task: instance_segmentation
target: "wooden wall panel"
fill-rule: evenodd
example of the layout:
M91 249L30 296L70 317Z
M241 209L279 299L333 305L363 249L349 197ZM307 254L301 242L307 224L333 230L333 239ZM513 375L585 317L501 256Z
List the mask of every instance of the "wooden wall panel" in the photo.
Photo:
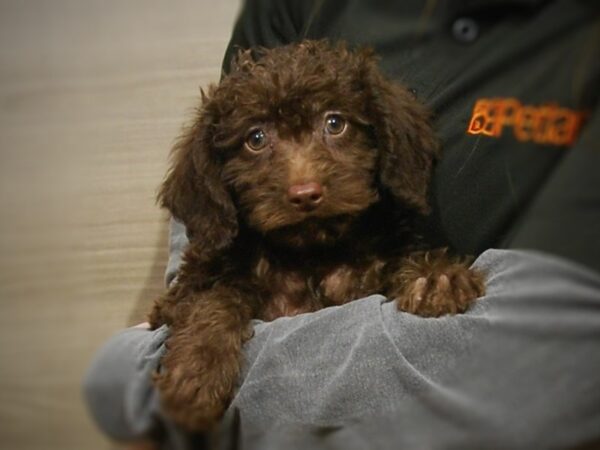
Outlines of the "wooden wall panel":
M90 421L80 396L81 378L95 351L113 332L142 320L154 297L161 292L167 245L166 218L154 203L155 192L165 172L169 149L199 99L199 87L218 79L221 61L239 5L237 0L57 0L50 2L0 0L0 448L15 450L86 450L113 448Z

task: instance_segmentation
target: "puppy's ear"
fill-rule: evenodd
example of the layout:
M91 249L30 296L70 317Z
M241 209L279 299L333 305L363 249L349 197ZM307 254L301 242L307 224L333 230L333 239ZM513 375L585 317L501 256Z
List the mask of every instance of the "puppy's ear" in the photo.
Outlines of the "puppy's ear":
M231 244L238 231L237 212L220 176L221 165L216 154L212 149L211 118L205 107L207 100L203 94L203 106L197 114L195 122L181 137L172 150L170 168L158 194L158 200L162 207L168 209L173 216L185 224L190 241L200 244L201 252L207 257Z
M367 87L370 91L370 108L368 112L373 126L380 154L379 167L380 182L393 196L424 215L430 211L427 200L427 193L433 169L433 164L439 152L439 145L430 125L427 111L406 88L385 78L381 73L374 58L370 58L366 72Z

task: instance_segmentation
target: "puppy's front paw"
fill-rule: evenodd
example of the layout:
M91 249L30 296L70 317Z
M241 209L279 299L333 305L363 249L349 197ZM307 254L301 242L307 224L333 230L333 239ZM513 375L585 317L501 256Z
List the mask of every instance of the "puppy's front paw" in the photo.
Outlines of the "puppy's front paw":
M469 306L471 302L485 293L485 287L483 274L468 267L468 263L448 258L444 250L429 254L425 254L415 259L410 259L401 270L397 280L400 284L397 288L395 298L396 304L400 310L426 317L436 317L448 314L455 314L464 312Z
M220 420L229 404L232 397L240 370L239 355L208 354L202 351L198 359L188 358L177 361L170 360L169 355L164 358L161 372L155 375L155 384L159 391L160 395L161 406L169 417L178 425L189 431L210 431Z

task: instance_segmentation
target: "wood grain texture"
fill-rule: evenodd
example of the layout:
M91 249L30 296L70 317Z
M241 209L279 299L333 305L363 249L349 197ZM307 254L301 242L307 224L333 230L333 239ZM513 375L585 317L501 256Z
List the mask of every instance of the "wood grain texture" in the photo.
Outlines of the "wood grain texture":
M15 450L109 449L115 446L99 433L88 416L80 397L81 378L95 351L111 335L123 327L142 321L154 297L162 291L167 241L165 214L154 204L155 193L166 169L168 152L199 98L199 87L218 79L221 61L239 5L237 0L128 0L56 0L52 2L29 2L0 0L0 448Z

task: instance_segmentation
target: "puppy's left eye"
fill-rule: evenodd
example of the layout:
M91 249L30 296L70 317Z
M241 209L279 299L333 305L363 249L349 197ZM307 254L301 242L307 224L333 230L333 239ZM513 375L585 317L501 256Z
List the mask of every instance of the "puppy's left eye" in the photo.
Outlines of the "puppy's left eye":
M328 114L325 119L325 130L328 134L333 135L339 135L345 131L347 124L346 120L339 114Z

